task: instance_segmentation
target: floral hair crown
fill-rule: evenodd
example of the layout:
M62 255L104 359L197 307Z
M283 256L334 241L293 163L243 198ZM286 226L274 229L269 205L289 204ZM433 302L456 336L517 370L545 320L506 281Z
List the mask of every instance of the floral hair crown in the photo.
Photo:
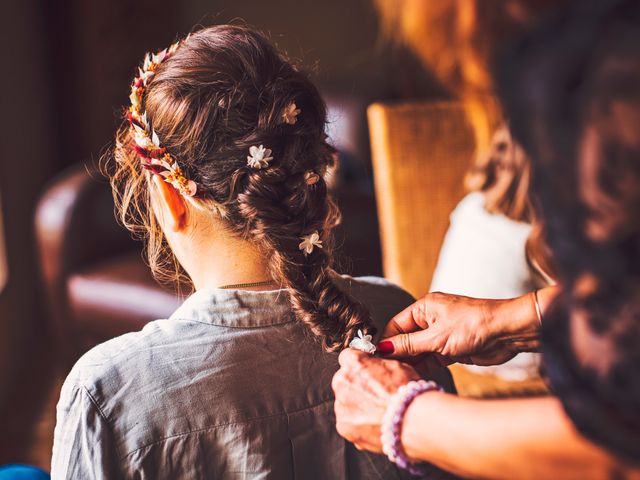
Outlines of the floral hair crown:
M143 109L143 96L149 83L153 78L158 67L163 61L171 57L181 43L177 42L169 47L155 54L146 53L142 67L138 69L138 76L134 78L130 96L131 105L126 113L126 117L129 122L134 141L134 148L141 159L142 167L164 177L165 182L169 183L183 195L190 197L194 196L198 190L195 182L186 178L183 171L171 155L161 144L158 136L151 126Z

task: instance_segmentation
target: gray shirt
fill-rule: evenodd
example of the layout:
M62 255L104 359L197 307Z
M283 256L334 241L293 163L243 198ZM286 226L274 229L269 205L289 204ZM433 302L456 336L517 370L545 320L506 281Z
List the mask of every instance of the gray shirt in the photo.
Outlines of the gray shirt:
M58 405L52 464L52 479L178 479L352 479L401 478L400 474L384 457L357 451L335 432L331 379L337 368L337 355L324 353L313 335L292 314L287 291L200 290L193 294L169 319L150 322L141 331L124 335L93 348L78 361L64 383ZM340 286L368 307L380 331L388 320L414 300L408 293L380 278L340 278Z

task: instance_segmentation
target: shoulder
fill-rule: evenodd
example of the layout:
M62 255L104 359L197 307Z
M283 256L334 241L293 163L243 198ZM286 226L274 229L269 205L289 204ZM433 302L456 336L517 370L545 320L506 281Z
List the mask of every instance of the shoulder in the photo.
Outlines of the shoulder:
M172 371L167 365L178 359L186 347L199 340L206 341L207 333L204 329L213 327L194 322L175 320L157 320L149 323L141 330L120 336L96 346L83 355L76 363L64 382L64 388L70 391L74 389L85 390L108 419L119 404L136 396L139 389L155 389L162 381L163 377ZM216 337L212 333L210 338Z
M363 299L379 299L382 294L385 301L410 302L414 300L410 293L409 293L401 287L387 279L375 276L370 276L352 277L348 275L338 275L339 286L347 291L356 297L363 297Z
M338 276L338 286L344 291L367 307L377 327L381 330L390 319L415 301L414 297L401 287L386 279L374 276L352 277L346 275Z
M485 202L485 195L481 192L471 192L464 197L457 205L451 214L451 220L461 216L472 215L480 213L487 213L484 208Z
M141 442L146 442L154 431L161 431L167 420L166 414L167 408L173 409L175 415L181 415L180 406L189 404L192 399L183 397L188 396L187 387L198 379L209 387L215 386L208 375L202 374L207 365L205 360L212 357L220 346L217 340L221 327L188 320L173 319L150 322L140 331L120 336L94 347L78 360L64 382L58 405L58 421L68 423L75 415L68 412L80 411L78 422L91 422L96 410L112 431L122 452L128 452ZM93 405L92 410L80 408L88 401ZM149 401L139 401L145 397Z
M119 455L116 451L120 442L115 436L107 409L108 403L104 401L106 391L117 391L126 380L122 375L121 360L129 345L139 343L140 331L116 338L95 347L83 355L75 364L62 385L56 409L56 424L54 434L52 461L52 478L89 478L99 473L101 477L116 466Z
M497 237L497 240L503 242L507 241L511 238L515 238L519 242L530 234L531 226L529 223L513 220L502 214L489 212L485 208L486 199L484 193L480 192L473 192L466 195L459 203L450 215L452 229L457 229L461 232L472 229L476 231L483 232L492 237Z
M88 388L95 384L98 379L107 379L114 374L119 365L128 363L131 357L159 341L161 326L158 322L168 322L164 320L159 320L148 323L141 331L125 334L107 341L92 348L79 358L66 378L65 383Z
M524 252L524 245L531 230L531 224L516 221L498 213L490 213L484 208L485 198L481 192L474 192L467 195L458 205L450 216L450 225L445 237L441 251L441 255L450 255L461 258L455 260L464 263L468 257L474 262L481 260L489 251L503 258L514 254L522 256Z

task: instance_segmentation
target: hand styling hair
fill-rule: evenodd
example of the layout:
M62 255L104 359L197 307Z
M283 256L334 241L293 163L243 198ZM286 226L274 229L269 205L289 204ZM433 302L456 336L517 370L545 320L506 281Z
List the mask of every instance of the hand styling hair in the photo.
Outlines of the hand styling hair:
M327 143L325 133L326 109L320 94L307 76L287 61L264 36L243 26L222 25L203 29L189 36L170 57L158 66L144 93L144 107L149 122L186 177L197 184L197 202L223 218L229 231L254 243L269 260L270 271L274 280L289 290L293 312L321 341L327 352L345 347L358 329L374 333L366 308L338 288L334 282L332 243L332 231L341 217L327 190L324 175L334 164L335 150ZM151 210L148 183L129 123L124 121L117 134L115 147L106 160L119 218L126 227L146 240L148 261L157 279L180 279L179 268L164 240ZM249 148L261 144L272 150L273 159L266 168L252 168L246 164ZM299 247L301 237L319 231L323 246L306 255ZM301 111L294 122L283 122L283 113L294 103Z

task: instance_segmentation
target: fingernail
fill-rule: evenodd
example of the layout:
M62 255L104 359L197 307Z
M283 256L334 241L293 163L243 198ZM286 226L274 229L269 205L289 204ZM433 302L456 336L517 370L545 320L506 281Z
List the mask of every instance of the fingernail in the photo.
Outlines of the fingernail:
M395 350L393 342L389 341L381 341L377 346L377 351L380 355L384 355L383 356L392 354Z

